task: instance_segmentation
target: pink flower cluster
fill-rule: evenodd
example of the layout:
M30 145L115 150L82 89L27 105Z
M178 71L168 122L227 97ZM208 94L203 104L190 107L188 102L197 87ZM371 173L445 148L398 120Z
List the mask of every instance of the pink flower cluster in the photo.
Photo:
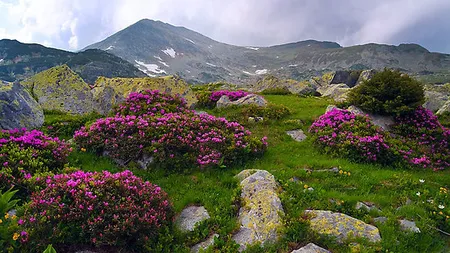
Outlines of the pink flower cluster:
M78 171L71 174L61 174L46 178L45 181L47 186L39 192L33 193L30 204L27 208L22 223L28 232L32 242L44 245L48 243L63 243L67 244L86 243L101 245L130 246L134 244L143 244L158 233L161 228L172 221L173 214L172 207L165 192L159 187L134 176L132 172L126 171L114 174L106 171L93 173L89 172ZM76 237L70 236L77 230L80 234Z
M316 143L322 148L331 153L338 155L345 155L353 160L362 161L377 161L384 158L390 147L386 142L386 137L382 131L371 123L368 117L354 114L346 110L333 109L322 116L312 124L310 131L313 135Z
M259 139L252 137L250 132L236 122L229 122L223 118L219 118L206 114L197 115L192 111L185 108L183 103L166 110L166 106L157 109L165 112L160 114L147 113L135 115L123 115L118 113L115 117L100 119L87 128L84 127L75 132L74 139L78 146L100 153L105 153L115 158L127 161L137 160L144 155L151 155L159 165L170 168L176 168L197 165L201 167L220 165L242 160L261 153L267 148L267 138ZM137 104L142 104L142 100L132 105L128 103L125 108L136 108ZM126 99L135 101L136 96L142 98L147 96L134 94L132 98ZM161 95L147 90L146 93ZM170 96L163 93L163 97ZM149 98L145 98L145 104ZM146 107L142 105L138 109Z
M235 101L250 94L250 93L243 91L237 91L221 90L217 90L219 91L215 91L211 92L210 99L211 101L215 103L216 102L223 96L228 96L231 101Z

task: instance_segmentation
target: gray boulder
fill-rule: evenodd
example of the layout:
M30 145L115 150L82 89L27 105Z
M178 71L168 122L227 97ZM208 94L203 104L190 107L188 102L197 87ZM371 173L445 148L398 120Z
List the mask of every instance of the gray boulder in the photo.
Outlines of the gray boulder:
M343 102L347 99L347 95L350 90L350 87L345 84L341 83L342 84L334 84L327 86L322 87L317 89L317 90L322 96L323 97L328 97L333 99L337 102Z
M201 250L205 250L209 248L210 246L214 245L214 241L216 237L217 238L220 236L217 234L213 234L207 239L203 242L197 244L192 247L191 250L192 253L197 253Z
M210 217L206 209L202 206L189 206L184 209L176 220L175 222L177 226L181 231L186 232L194 231L195 227L201 222L206 220L210 218Z
M299 129L295 130L287 131L286 133L294 139L295 141L300 142L304 141L307 137L303 131L304 130Z
M371 242L377 242L381 241L381 236L380 236L378 228L372 225L367 224L362 221L341 213L337 213L329 211L317 210L306 210L305 213L308 217L310 221L310 228L314 231L319 234L336 237L337 241L341 243L348 239L352 237L356 237L365 238Z
M450 100L448 100L437 112L436 114L439 115L441 115L447 112L447 113L450 112Z
M241 198L242 206L240 210L238 219L240 223L240 230L233 236L233 240L240 245L239 251L245 250L248 245L259 243L263 245L267 242L276 242L279 237L279 232L283 225L280 215L284 213L281 202L276 192L278 187L273 175L266 171L262 170L244 170L235 177L240 180L241 192Z
M434 112L435 112L441 109L449 99L450 97L449 95L441 92L435 91L431 91L427 90L426 92L425 90L425 101L426 101L423 105L423 107Z
M365 81L370 80L373 76L373 75L377 73L377 71L373 69L369 70L366 70L362 71L360 75L356 84L356 86L360 84Z
M262 107L267 105L268 103L262 96L254 94L250 94L246 96L239 99L235 101L229 101L231 100L227 96L223 96L217 101L216 106L218 108L222 108L234 105L240 106L247 105L254 105Z
M44 122L44 116L43 111L39 104L38 104L24 87L19 84L8 83L0 81L0 129L28 128L29 129L38 128L42 126Z
M400 220L399 219L400 229L407 232L420 233L421 233L420 229L417 227L414 221L411 221L404 219Z
M331 253L331 252L318 246L313 243L310 243L305 246L297 250L292 251L291 253Z

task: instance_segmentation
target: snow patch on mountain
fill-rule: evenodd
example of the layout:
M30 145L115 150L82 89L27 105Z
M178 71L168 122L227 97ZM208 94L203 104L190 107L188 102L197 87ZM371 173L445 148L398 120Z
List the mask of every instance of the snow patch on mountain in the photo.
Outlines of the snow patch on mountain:
M166 48L165 50L161 50L162 52L171 57L174 58L176 57L176 51L172 48Z
M248 49L255 50L256 51L260 49L261 48L253 47L245 47Z
M206 64L212 67L216 67L218 66L207 62L206 63Z
M256 75L247 71L241 71L245 74L253 76L254 75Z
M162 58L158 56L152 56L155 58L159 60L160 61L162 61Z
M170 67L168 64L162 61L160 61L158 62L167 67Z
M104 50L106 51L114 49L114 46L110 45L112 46L110 46Z
M297 67L299 65L297 64L290 64L292 65L288 65L288 67Z
M194 41L187 38L183 38L186 40L194 44L196 44Z
M4 59L0 59L0 63L4 61Z
M136 67L137 67L142 71L148 75L153 77L156 76L150 73L161 74L166 74L166 71L162 69L156 64L147 64L143 62L135 60L136 64L137 63Z
M255 74L260 75L267 74L268 72L268 70L267 69L263 69L261 70L257 70L256 69Z

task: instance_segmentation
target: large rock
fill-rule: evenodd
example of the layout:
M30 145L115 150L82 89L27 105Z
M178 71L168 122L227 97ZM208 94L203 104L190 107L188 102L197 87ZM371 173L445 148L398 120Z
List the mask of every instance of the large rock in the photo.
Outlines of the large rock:
M365 81L370 80L373 76L373 75L377 73L377 71L373 69L369 69L371 70L366 70L362 71L360 75L356 84L356 86L359 85Z
M217 101L216 106L218 108L222 108L235 105L237 106L250 105L254 105L262 107L267 105L268 103L262 96L254 94L250 94L246 96L239 99L235 101L230 101L230 99L225 95L223 96Z
M297 250L292 251L291 253L331 253L331 252L318 246L313 243L310 243L305 246Z
M351 88L357 85L357 83L360 77L360 75L362 71L354 70L340 70L335 72L333 78L330 83L331 84L345 84L349 87Z
M98 111L103 114L107 114L111 110L113 106L124 101L129 94L133 92L138 92L146 90L157 90L171 94L177 94L183 97L191 108L197 101L195 94L185 81L176 76L167 76L169 77L153 78L149 77L143 78L108 78L102 77L98 78L92 90L93 95L98 107Z
M287 131L286 133L294 139L295 141L300 142L304 141L307 137L304 133L303 130L299 129L295 130Z
M437 112L436 114L439 115L441 115L445 113L449 113L450 111L450 100L448 100Z
M44 122L44 117L43 110L24 87L19 84L8 83L0 81L0 129L30 128L28 129L38 128L42 126Z
M272 75L267 75L262 79L260 80L251 87L251 92L262 92L266 90L277 89L284 89L288 91L293 94L302 95L307 95L314 94L315 90L311 83L307 81L302 82L290 79L280 79Z
M194 231L195 227L201 222L206 220L210 218L210 217L206 209L202 206L189 206L184 209L179 216L175 222L177 226L181 231L185 232Z
M327 86L319 88L317 90L322 96L323 97L328 97L333 99L337 102L342 102L346 100L347 99L347 95L350 90L350 86L349 88L346 84L340 83L342 84L334 84Z
M56 110L73 114L83 114L95 111L95 105L91 89L88 84L83 81L83 79L74 72L66 65L58 66L39 73L23 82L22 83L31 93L44 110Z
M207 239L203 242L197 244L192 247L191 250L192 253L197 253L201 250L203 250L203 251L207 249L213 245L214 245L214 241L216 237L217 238L220 236L217 234L213 234Z
M278 187L273 175L266 171L262 170L244 170L236 176L240 181L242 206L240 209L238 219L241 225L239 231L232 237L240 246L239 251L245 250L248 245L259 243L263 245L267 242L276 242L279 237L279 231L283 226L280 214L284 213L281 202L276 192Z
M441 92L435 91L425 91L425 101L426 101L423 105L423 107L434 112L435 112L441 109L449 99L450 97L449 95Z
M341 213L337 213L329 211L317 210L306 210L305 213L310 219L310 228L319 234L336 237L337 241L341 243L350 238L355 237L365 238L371 242L377 242L381 241L381 237L378 230L375 226L367 224L362 221Z

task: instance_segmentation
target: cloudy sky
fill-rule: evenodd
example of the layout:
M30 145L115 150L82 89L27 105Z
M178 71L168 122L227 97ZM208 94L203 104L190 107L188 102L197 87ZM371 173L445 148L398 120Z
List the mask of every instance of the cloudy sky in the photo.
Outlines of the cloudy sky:
M237 45L250 46L265 46L310 39L335 41L344 46L373 42L378 43L397 44L406 42L420 44L432 51L450 53L450 0L265 0L91 0L0 0L0 38L10 38L25 42L36 42L48 46L71 50L77 50L102 39L144 18L158 20L194 30L219 41Z

